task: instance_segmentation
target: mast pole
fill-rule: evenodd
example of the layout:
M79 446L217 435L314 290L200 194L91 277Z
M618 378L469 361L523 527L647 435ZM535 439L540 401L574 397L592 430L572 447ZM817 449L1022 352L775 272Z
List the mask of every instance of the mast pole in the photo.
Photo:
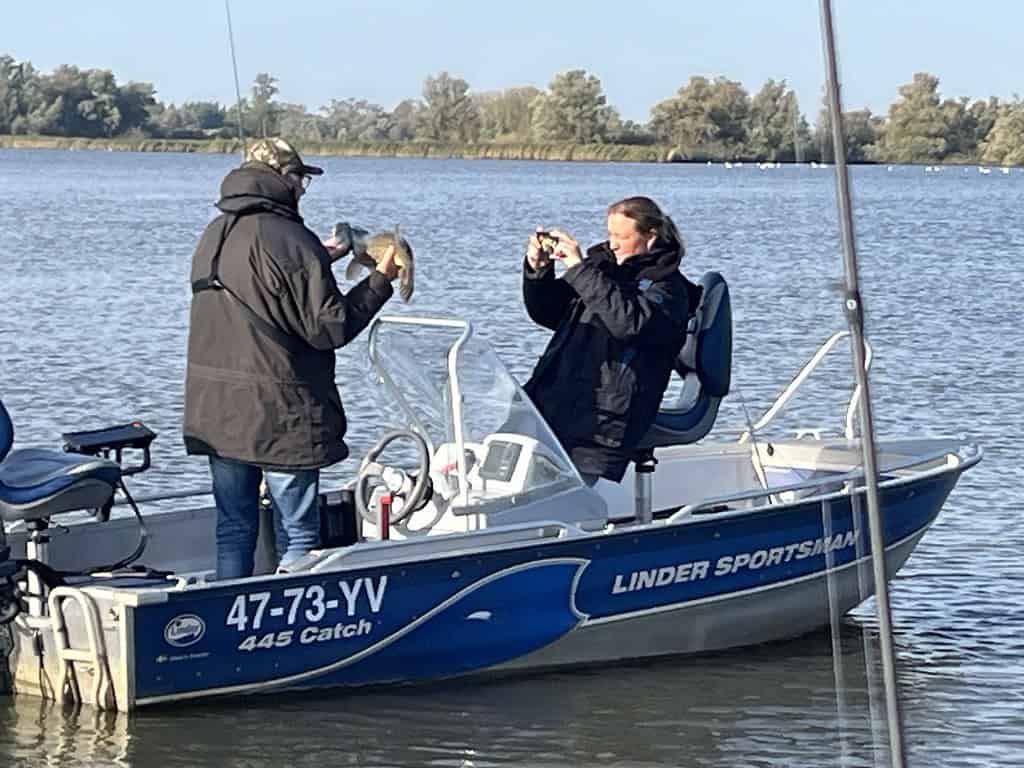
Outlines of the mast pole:
M892 768L902 768L905 764L905 755L901 712L896 674L891 612L884 549L884 537L878 490L877 454L864 342L864 313L860 285L846 153L845 129L843 124L831 0L820 0L821 21L827 79L828 108L831 119L839 213L845 275L844 308L850 333L854 371L860 389L859 410L873 572L880 639L891 761Z
M246 145L243 126L242 105L242 99L240 91L238 71L235 50L229 0L225 0L225 8L227 23L229 44L234 76L234 82L236 93L238 130L241 147L241 155L244 163L246 155Z

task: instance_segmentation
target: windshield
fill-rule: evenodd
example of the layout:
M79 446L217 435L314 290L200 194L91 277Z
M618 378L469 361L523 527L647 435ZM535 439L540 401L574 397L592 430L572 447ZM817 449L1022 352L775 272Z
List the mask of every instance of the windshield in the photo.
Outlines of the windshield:
M568 456L519 385L487 342L473 337L470 325L462 320L382 317L371 330L370 354L379 402L386 408L392 419L421 434L429 445L435 489L458 506L475 507L497 503L504 507L535 500L539 496L583 485Z

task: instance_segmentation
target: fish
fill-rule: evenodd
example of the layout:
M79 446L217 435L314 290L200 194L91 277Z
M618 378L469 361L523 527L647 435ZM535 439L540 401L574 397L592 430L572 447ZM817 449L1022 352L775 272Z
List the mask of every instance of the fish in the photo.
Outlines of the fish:
M414 256L412 247L406 239L400 236L398 226L392 231L382 232L371 236L367 230L352 226L346 222L340 222L335 225L331 235L337 242L339 247L350 246L351 259L345 273L347 279L353 280L358 277L361 269L373 270L391 245L396 246L395 255L395 262L398 267L399 292L404 302L410 302L414 289Z
M360 248L365 251L365 242L369 235L369 231L365 229L351 225L347 222L340 222L335 224L331 236L332 244L336 247L342 248L347 252L353 252L357 242L361 243Z

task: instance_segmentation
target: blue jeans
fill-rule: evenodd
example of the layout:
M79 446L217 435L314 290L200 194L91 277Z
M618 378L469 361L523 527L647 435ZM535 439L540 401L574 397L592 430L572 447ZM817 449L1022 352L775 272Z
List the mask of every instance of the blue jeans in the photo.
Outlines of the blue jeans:
M252 575L259 528L259 490L261 478L265 480L274 511L276 548L280 565L285 567L320 545L320 522L317 502L319 470L303 470L292 472L264 470L257 466L216 457L209 457L217 515L216 528L216 579L240 578Z

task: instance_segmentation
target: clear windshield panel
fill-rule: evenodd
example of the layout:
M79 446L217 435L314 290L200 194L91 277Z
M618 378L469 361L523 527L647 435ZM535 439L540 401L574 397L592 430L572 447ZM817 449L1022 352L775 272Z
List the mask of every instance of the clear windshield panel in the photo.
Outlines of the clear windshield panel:
M373 366L392 420L400 416L405 425L426 437L431 453L431 469L436 490L460 507L499 506L503 508L529 502L583 484L569 458L527 396L488 343L472 336L468 326L460 321L394 318L381 322L375 330L372 351Z
M376 329L372 353L375 359L371 372L375 383L374 393L379 405L384 408L389 423L412 429L424 437L432 451L438 446L454 439L451 426L446 349L458 335L452 330L406 324L384 323Z

